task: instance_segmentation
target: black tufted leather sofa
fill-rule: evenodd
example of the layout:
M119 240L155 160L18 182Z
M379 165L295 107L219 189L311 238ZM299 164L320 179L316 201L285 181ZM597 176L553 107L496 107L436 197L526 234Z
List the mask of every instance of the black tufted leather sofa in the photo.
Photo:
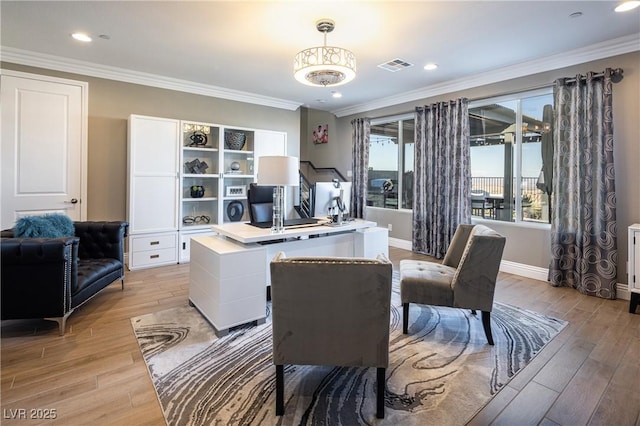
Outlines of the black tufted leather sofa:
M108 285L119 279L124 290L124 242L128 227L128 222L114 221L110 222L74 222L75 236L60 238L14 238L11 230L2 231L1 248L1 320L16 319L43 318L57 321L60 328L60 335L64 335L66 320L75 309L87 301Z

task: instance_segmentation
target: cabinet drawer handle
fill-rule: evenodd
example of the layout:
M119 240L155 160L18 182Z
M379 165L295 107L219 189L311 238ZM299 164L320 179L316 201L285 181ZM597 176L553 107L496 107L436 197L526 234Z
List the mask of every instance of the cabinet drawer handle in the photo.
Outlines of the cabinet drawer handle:
M157 245L161 243L158 241L153 241L149 243L151 244L149 245Z
M161 256L157 254L153 255L150 255L151 260L152 259L158 258Z

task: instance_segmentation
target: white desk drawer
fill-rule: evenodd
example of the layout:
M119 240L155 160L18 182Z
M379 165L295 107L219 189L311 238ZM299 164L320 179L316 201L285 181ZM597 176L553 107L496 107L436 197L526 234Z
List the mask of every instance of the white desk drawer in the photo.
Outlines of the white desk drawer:
M130 266L136 268L162 264L177 263L177 252L175 247L172 248L149 250L133 252Z
M129 269L143 268L178 263L178 232L172 232L169 233L134 235L129 237L129 261L128 263Z
M171 248L175 249L177 245L177 233L171 233L173 234L157 235L147 235L138 237L134 236L131 238L132 246L132 251L133 253L150 250L154 250L154 251Z

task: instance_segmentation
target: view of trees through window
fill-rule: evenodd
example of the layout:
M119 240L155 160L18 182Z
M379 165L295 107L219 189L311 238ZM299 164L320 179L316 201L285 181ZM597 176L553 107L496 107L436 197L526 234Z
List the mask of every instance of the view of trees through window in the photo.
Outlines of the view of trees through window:
M549 201L553 145L552 139L553 93L549 88L514 95L471 102L469 106L470 146L472 184L471 197L472 216L499 221L550 223L551 208ZM414 119L412 113L404 116L371 121L367 206L395 209L411 209L413 204L414 132Z

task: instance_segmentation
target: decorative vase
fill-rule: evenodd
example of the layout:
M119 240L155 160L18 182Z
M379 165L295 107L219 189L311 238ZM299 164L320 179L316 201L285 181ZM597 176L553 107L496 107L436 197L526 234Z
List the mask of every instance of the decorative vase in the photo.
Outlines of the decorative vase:
M232 201L228 204L226 209L227 215L230 221L236 222L241 220L244 213L244 206L241 201Z
M204 196L205 190L203 186L197 185L193 185L195 186L191 186L190 191L191 197L194 198L201 198Z
M233 150L242 150L245 144L246 140L246 136L244 133L236 132L225 132L224 136L225 144L225 148Z

